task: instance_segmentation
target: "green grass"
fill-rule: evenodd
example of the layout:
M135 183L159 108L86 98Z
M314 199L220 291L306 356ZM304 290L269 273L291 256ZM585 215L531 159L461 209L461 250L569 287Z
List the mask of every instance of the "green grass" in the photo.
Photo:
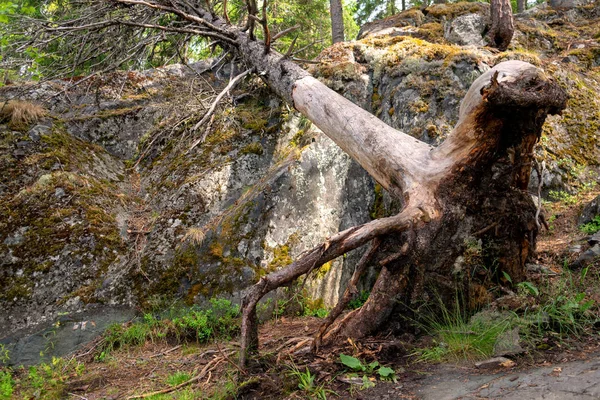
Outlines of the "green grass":
M433 337L434 346L417 350L415 354L420 361L436 362L447 361L472 360L484 359L492 355L496 341L500 335L511 328L510 320L504 316L497 318L469 318L458 311L451 311L444 307L438 317L428 316L421 325L429 335Z
M239 332L239 320L240 314L238 306L225 299L211 299L209 307L203 309L196 306L190 307L174 307L159 315L148 313L144 315L142 319L129 325L123 324L112 324L105 332L103 342L98 351L97 361L105 361L112 351L118 348L127 348L142 345L148 341L155 342L174 341L180 343L192 341L199 343L206 343L215 338L229 339Z
M600 295L600 274L590 274L588 268L584 268L580 273L565 271L560 277L546 277L535 284L526 280L516 285L518 298L522 304L527 306L520 310L499 312L486 311L471 316L457 311L449 310L443 303L439 307L441 311L428 310L417 324L425 333L433 338L433 346L417 349L413 354L418 360L430 362L476 360L492 356L498 337L509 330L518 329L521 344L530 349L546 349L597 331L594 326L600 319L599 307L593 299ZM459 309L457 304L453 309Z
M559 340L571 337L578 338L585 334L595 323L598 319L598 306L595 302L586 292L592 288L598 288L598 276L588 276L589 268L584 268L578 275L568 271L564 271L560 278L547 284L540 288L540 301L538 306L527 310L521 315L520 322L524 336L534 343L538 343L545 337L551 336Z
M188 381L191 379L191 375L189 373L181 371L177 371L167 377L166 382L168 385L172 386L176 386L183 383Z
M316 382L316 378L307 367L304 371L300 371L293 363L290 367L289 375L296 379L298 383L298 389L304 394L303 398L312 399L323 400L327 400L327 394L333 394L334 392L330 390L324 388L325 384L318 385Z

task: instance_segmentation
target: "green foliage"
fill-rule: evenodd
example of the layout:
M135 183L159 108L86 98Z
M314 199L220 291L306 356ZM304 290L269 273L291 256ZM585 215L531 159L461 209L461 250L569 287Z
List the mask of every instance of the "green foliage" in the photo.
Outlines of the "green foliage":
M191 375L189 373L181 371L177 371L167 377L166 382L168 385L172 386L176 386L183 383L188 381L191 379Z
M153 15L147 7L106 7L101 3L60 0L43 1L35 0L5 0L0 3L0 77L35 79L84 75L97 71L119 69L145 69L183 61L193 61L219 55L223 51L210 46L211 40L198 36L125 25L117 27L111 24L94 27L94 23L112 20L143 20L147 23L164 27L181 27L181 19L170 13L157 13ZM289 32L273 44L279 51L286 52L295 37L296 56L303 58L313 58L325 47L331 45L331 25L328 0L284 0L276 2L268 2L267 9L269 28L272 35L297 25L299 29ZM226 3L229 18L233 24L243 23L247 16L246 4L240 0L231 0ZM355 7L355 2L343 4L343 16L347 39L354 39L359 27L352 17ZM52 27L70 21L78 21L73 24L89 25L87 29L83 28L67 35L59 31L38 35L41 26ZM223 12L223 1L216 1L211 4L220 16ZM264 34L260 28L254 31L259 38Z
M313 375L307 367L305 371L300 371L296 366L292 364L289 374L293 377L298 381L298 389L299 389L306 394L308 399L326 400L329 393L335 393L332 391L324 388L324 384L320 385L317 385L315 375Z
M352 309L356 309L361 307L367 300L369 298L370 292L366 290L362 290L357 297L352 299L348 304L348 308Z
M549 192L549 197L555 201L563 202L566 205L573 205L577 203L577 196L573 195L570 194L564 191L556 191L552 190L550 191Z
M11 399L14 389L14 385L15 383L9 370L0 370L0 400L7 400Z
M388 367L381 366L377 360L367 364L354 357L340 353L340 362L351 371L355 373L363 372L363 386L370 386L369 376L373 374L377 375L382 380L387 380L396 381L395 372L394 370Z
M593 325L596 319L593 313L589 312L595 304L594 300L588 298L585 292L579 292L565 291L564 294L560 294L554 298L549 298L548 301L537 309L526 312L521 322L526 324L523 327L523 331L530 341L536 342L548 335L553 335L559 338L565 338L568 336L573 336L577 337L583 334L589 326Z
M239 332L239 306L232 304L228 299L211 299L209 308L203 309L196 306L188 307L178 307L170 309L162 316L149 313L145 314L143 319L128 325L118 324L111 325L104 334L104 340L96 358L103 362L114 349L141 345L148 341L163 341L169 339L173 339L180 342L191 340L204 344L214 338L223 338L228 339Z
M472 360L485 358L491 356L498 336L511 328L511 322L509 318L491 319L469 318L459 311L457 306L453 311L442 305L442 309L439 315L428 315L420 325L434 340L435 345L431 348L419 349L414 353L420 361L436 362L447 360Z
M82 375L85 368L83 364L79 362L74 358L52 358L51 363L42 363L38 365L30 366L27 372L21 373L19 379L10 378L10 374L2 376L0 373L0 397L4 394L4 390L11 390L10 384L14 392L19 393L20 398L32 398L51 399L66 398L67 394L65 390L68 380Z
M596 215L593 219L593 220L588 223L584 224L579 227L580 231L589 235L593 234L599 231L600 229L600 215Z

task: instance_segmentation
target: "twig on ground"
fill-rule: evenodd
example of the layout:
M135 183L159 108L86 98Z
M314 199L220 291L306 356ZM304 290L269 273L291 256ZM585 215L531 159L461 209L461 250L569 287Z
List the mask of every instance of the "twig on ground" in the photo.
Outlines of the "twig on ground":
M222 350L218 342L215 342L219 352L224 359L230 364L234 366L238 371L244 375L247 375L247 373L243 370L228 357ZM234 353L229 353L232 354Z
M160 353L155 354L150 356L150 358L153 358L163 356L172 352L182 347L181 345L178 345L170 349Z
M189 380L178 385L161 390L138 395L128 396L126 400L145 398L151 397L157 395L169 393L180 389L184 387L199 381L208 373L215 369L219 364L225 360L223 357L217 357L212 360L208 363L206 365L199 374Z

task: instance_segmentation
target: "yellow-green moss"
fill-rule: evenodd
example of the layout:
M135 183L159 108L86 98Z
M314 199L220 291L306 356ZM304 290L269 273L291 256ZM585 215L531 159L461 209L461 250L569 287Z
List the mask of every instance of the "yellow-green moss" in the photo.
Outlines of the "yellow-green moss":
M262 155L264 151L263 146L258 142L254 142L245 146L240 150L240 154L244 155L247 154L251 154Z
M284 245L279 245L273 248L273 259L269 263L267 269L268 272L271 272L286 266L292 263L293 261L289 253L290 249L288 244L282 244Z
M486 12L489 8L489 6L478 2L460 2L456 3L452 3L434 4L426 9L427 15L436 18L440 18L444 17L449 20L455 18L460 15L474 13Z
M563 167L575 180L578 169L576 165L598 165L598 148L599 142L598 133L600 129L600 102L597 96L597 88L591 85L577 73L573 72L558 77L558 81L567 91L570 97L567 104L567 108L563 111L560 121L566 128L567 135L551 132L552 124L544 124L544 134L552 138L556 143L548 154L558 161L563 160L571 160L566 165L563 161Z
M315 277L318 279L322 279L330 270L332 266L332 261L328 261L319 268L316 272Z
M383 198L383 187L379 183L375 183L374 188L374 193L375 197L371 211L370 215L372 219L376 219L381 218L385 216L385 208Z

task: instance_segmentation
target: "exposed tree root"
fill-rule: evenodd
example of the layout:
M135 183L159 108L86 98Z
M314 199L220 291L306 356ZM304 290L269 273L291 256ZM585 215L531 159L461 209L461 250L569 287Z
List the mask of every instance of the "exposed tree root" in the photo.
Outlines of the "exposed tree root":
M332 237L324 243L310 250L293 263L264 277L256 284L249 289L243 300L242 306L241 342L240 364L242 368L246 365L248 355L257 351L258 347L258 341L256 311L256 306L258 302L264 295L277 288L292 282L300 276L325 263L365 244L379 236L393 232L401 232L407 229L417 222L422 215L420 209L411 207L406 209L396 216L379 219L341 232Z
M323 336L327 330L343 311L346 307L352 298L357 292L356 286L363 274L369 262L378 248L381 242L380 238L375 238L371 243L371 245L368 250L364 253L356 267L352 277L342 297L326 318L314 339L312 346L313 351L317 352L322 341Z

